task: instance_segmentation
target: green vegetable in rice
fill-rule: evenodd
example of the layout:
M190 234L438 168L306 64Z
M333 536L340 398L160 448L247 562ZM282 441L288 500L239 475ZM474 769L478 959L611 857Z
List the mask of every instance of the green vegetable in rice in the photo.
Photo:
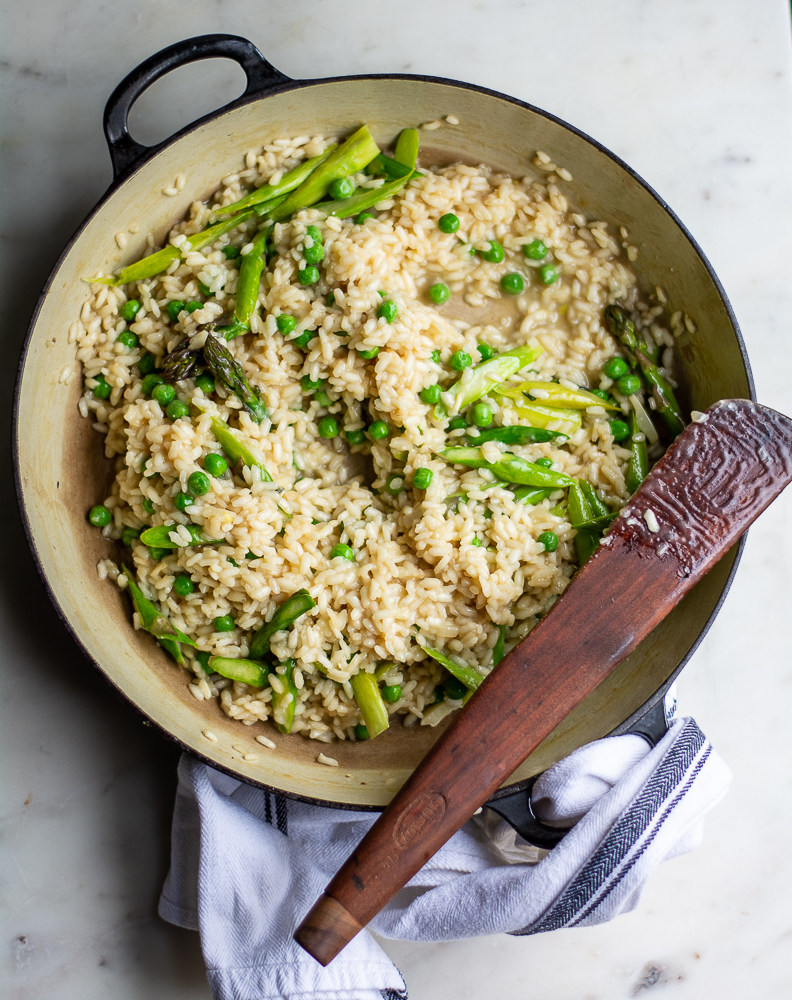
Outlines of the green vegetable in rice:
M412 169L416 167L418 157L420 140L418 130L414 128L405 128L399 133L394 150L394 159L399 163Z
M608 403L592 393L586 390L578 388L573 389L551 381L526 381L515 387L515 391L525 394L532 401L536 401L545 406L578 409L585 409L591 406L596 406L614 409L619 409L615 403Z
M373 674L362 671L349 678L353 694L369 736L371 740L389 728L389 715L378 684Z
M99 374L94 377L95 384L91 390L97 399L104 400L108 399L111 395L112 389L103 374Z
M184 597L194 592L195 588L195 584L190 576L186 574L179 574L175 577L174 582L173 589L177 596Z
M439 453L448 461L454 464L463 464L472 468L485 469L493 474L498 479L507 482L536 487L551 488L564 488L573 484L574 480L567 474L546 469L509 452L503 452L497 462L489 462L483 456L480 448L462 447L450 447Z
M640 432L635 411L632 411L630 421L630 455L625 476L625 484L631 494L637 490L648 474L648 460L647 445L645 435Z
M487 250L480 251L480 256L486 261L492 263L501 263L504 259L505 253L501 244L494 240L490 240Z
M182 512L186 511L190 507L194 505L194 499L188 492L182 491L175 495L174 500L174 504L177 509Z
M448 301L450 297L450 288L444 283L440 282L431 286L428 293L430 299L434 304L441 305Z
M426 387L420 391L419 396L422 401L428 405L434 405L440 401L442 390L438 384L434 384Z
M603 373L609 378L613 380L617 380L628 373L629 367L625 361L619 357L611 357L603 366Z
M250 385L241 365L221 342L211 334L208 334L203 347L204 360L214 377L223 383L229 390L233 392L253 419L258 423L267 417L267 412L258 389Z
M175 397L175 389L171 385L162 383L155 386L152 391L151 398L162 406L167 406Z
M505 641L507 626L501 624L498 628L498 636L492 654L492 663L493 667L498 666L505 656Z
M139 340L137 336L129 330L125 330L118 334L115 342L124 346L127 350L131 350L138 346Z
M508 378L538 358L545 351L537 341L533 340L526 345L497 355L473 367L466 367L462 376L449 390L452 398L452 412L462 410L483 396L498 390Z
M139 616L141 627L152 634L160 641L167 640L192 646L196 645L195 641L175 627L161 611L153 601L146 597L138 585L133 573L126 567L124 571L127 577L127 588L135 609Z
M395 685L387 685L382 687L382 696L385 702L393 704L399 701L402 696L402 687L397 684Z
M475 691L482 684L485 679L476 669L466 664L453 659L445 653L427 645L421 646L425 652L443 666L470 691Z
M600 530L595 527L588 527L594 517L594 512L582 488L582 484L579 480L570 487L568 495L568 512L571 525L576 529L575 540L575 546L579 565L582 567L598 546L601 536Z
M351 546L344 543L339 543L333 547L328 558L331 560L338 558L342 558L351 562L355 562L355 553Z
M337 200L345 199L351 196L355 189L355 185L351 178L347 177L341 177L333 181L328 188L328 193L332 199Z
M119 311L121 318L128 322L133 322L138 313L142 307L141 301L130 297L120 308Z
M493 416L491 408L483 402L478 402L472 408L470 418L471 424L479 428L487 428L493 421Z
M321 437L325 439L333 439L338 435L339 431L338 423L333 416L325 416L318 421L318 432Z
M204 468L208 474L216 478L223 476L226 472L228 468L228 464L225 458L221 455L214 453L209 453L204 457L203 462Z
M625 374L616 381L616 386L619 392L626 396L632 395L640 391L643 384L641 378L633 374Z
M295 621L309 610L313 609L317 605L307 590L301 589L287 599L277 610L270 621L257 631L249 645L249 654L252 659L262 659L269 654L271 637L277 632L283 631L291 627Z
M325 196L334 180L347 177L363 169L380 151L370 134L366 126L362 126L335 149L306 178L269 216L275 221L282 221L302 209L312 206ZM360 210L370 205L362 205Z
M321 154L305 161L293 169L284 174L280 181L275 185L265 184L238 201L217 211L221 215L234 214L253 206L259 206L259 212L268 208L277 207L270 203L296 189L308 178L319 165L327 160L337 147L337 144L331 144Z
M222 333L226 341L248 332L253 314L257 308L261 277L265 266L265 254L272 230L272 225L268 223L255 239L249 252L242 257L239 272L233 321L230 325L216 328L217 332Z
M267 482L273 482L272 477L267 470L262 457L244 437L241 433L232 429L219 417L213 416L211 420L212 431L217 441L233 465L258 470L261 480Z
M89 522L96 527L104 527L110 524L112 517L111 511L103 505L95 505L90 511L88 515Z
M194 496L203 496L210 492L211 486L210 480L206 474L200 471L196 471L189 476L187 482L187 487L190 494Z
M213 655L208 658L207 669L208 673L217 673L226 678L258 688L262 688L268 685L268 677L265 665L252 659L244 658L236 658Z
M360 214L366 209L370 208L392 197L406 186L412 176L412 172L405 176L391 181L378 188L370 189L361 189L355 194L347 198L323 202L316 205L315 209L327 216L333 216L341 219Z
M614 442L621 442L631 435L629 426L625 421L618 419L609 420L609 426Z
M537 488L529 486L520 486L512 489L515 502L522 503L526 505L535 505L550 497L554 493L558 491L554 488Z
M433 473L431 469L421 467L416 470L413 477L413 485L415 489L424 490L428 489L432 482L433 478Z
M297 324L296 318L292 315L286 313L282 313L276 317L276 325L279 332L284 335L291 333L295 328Z
M375 440L381 440L387 437L390 433L388 425L385 421L374 421L369 427L368 432L370 437Z
M162 549L176 549L183 547L170 539L170 534L176 532L180 526L175 524L151 527L143 531L140 537L142 542L147 546ZM199 526L194 524L188 524L183 526L190 535L190 540L187 544L188 546L199 545L211 545L222 544L222 539L210 539ZM192 503L192 498L186 494L189 498Z
M215 392L215 381L212 376L205 372L203 372L195 377L195 383L196 387L201 389L204 395L208 396Z
M460 227L460 219L453 213L445 213L438 221L438 227L443 233L450 234L457 232Z
M295 661L290 658L280 665L286 669L281 673L276 671L270 674L270 680L273 692L272 698L273 718L279 731L285 734L291 733L298 694L298 690L294 682L293 676L296 665ZM276 684L272 684L273 678L277 678ZM277 691L277 686L282 687L282 691Z
M550 285L558 281L561 272L558 266L551 264L545 264L539 268L539 275L542 282L546 285Z
M510 295L521 295L525 288L525 281L522 275L517 272L510 272L502 276L500 280L500 285L503 291Z
M544 547L545 551L551 553L557 550L558 546L558 537L556 533L551 531L545 531L538 536L537 541Z
M166 408L166 416L173 421L187 417L189 414L189 408L188 404L181 400L175 398Z
M234 617L230 614L216 617L213 620L213 626L216 632L221 632L221 633L233 631L236 627Z
M540 240L534 238L530 243L523 245L523 253L526 258L533 260L541 260L545 258L549 251L545 244Z
M361 724L357 724L354 728L354 733L357 740L365 740L369 739L369 733L368 729L365 725Z

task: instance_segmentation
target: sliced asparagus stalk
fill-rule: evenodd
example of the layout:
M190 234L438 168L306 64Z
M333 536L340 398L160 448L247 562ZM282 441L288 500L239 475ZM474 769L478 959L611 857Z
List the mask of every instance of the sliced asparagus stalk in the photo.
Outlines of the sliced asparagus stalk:
M350 684L364 723L372 739L389 728L389 715L376 678L374 674L362 671L350 678Z
M475 691L486 679L475 669L466 664L457 662L441 651L425 645L421 646L427 654L438 662L471 691Z
M535 487L556 489L571 486L574 480L566 474L548 469L530 462L509 452L503 452L498 462L490 463L484 459L479 448L451 447L440 453L443 458L452 463L490 471L496 478L506 482Z
M241 366L226 347L210 333L206 338L203 349L204 360L211 373L235 394L249 414L259 423L268 415L258 389L250 385Z
M259 688L265 687L268 683L268 675L264 664L248 658L236 658L213 655L208 659L208 670L235 681Z
M277 632L289 629L299 617L316 606L314 601L307 590L301 589L291 596L278 608L270 622L266 623L256 634L250 643L249 654L252 659L261 659L269 654L271 637Z
M337 148L337 144L332 144L321 154L305 161L286 173L276 185L265 184L238 201L218 210L217 214L222 215L239 212L253 206L264 208L281 196L284 196L301 185L320 164L327 160L333 151Z
M149 528L142 532L139 540L148 547L166 549L185 547L171 540L170 535L176 532L180 525L176 524L162 525ZM212 539L206 536L202 528L194 524L189 524L185 526L191 537L190 546L197 545L214 545L223 543L223 539Z

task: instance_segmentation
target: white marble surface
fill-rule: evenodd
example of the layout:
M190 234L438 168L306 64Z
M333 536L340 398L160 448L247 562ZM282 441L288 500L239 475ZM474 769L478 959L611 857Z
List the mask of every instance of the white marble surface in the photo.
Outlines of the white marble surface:
M375 71L421 72L472 81L527 99L587 131L626 159L668 200L700 241L727 289L745 335L762 401L790 413L792 258L792 109L789 10L782 0L665 0L661 3L510 0L405 0L389 5L347 0L126 0L41 0L5 6L2 44L4 197L2 235L3 420L8 422L15 360L36 295L63 244L111 179L99 124L104 101L123 74L158 48L191 34L222 30L250 36L278 67L295 78ZM385 944L406 977L412 1000L445 1000L480 997L615 1000L655 990L667 997L778 1000L792 996L792 864L789 847L792 765L791 490L753 528L741 569L722 614L682 677L680 695L735 772L734 790L710 818L703 847L658 869L637 911L607 926L527 939L502 937L437 945ZM111 694L73 647L47 601L28 554L14 505L6 431L3 435L2 498L5 528L1 582L3 791L2 994L15 1000L167 997L173 1000L208 998L196 937L159 922L154 905L166 867L175 752ZM135 109L136 135L146 142L162 136L241 91L241 74L234 66L214 64L186 69L158 85Z

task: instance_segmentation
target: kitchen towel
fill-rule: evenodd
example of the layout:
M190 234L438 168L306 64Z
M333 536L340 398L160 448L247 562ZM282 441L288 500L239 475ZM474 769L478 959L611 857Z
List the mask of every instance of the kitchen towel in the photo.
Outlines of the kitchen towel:
M693 719L675 719L666 735L654 749L635 734L607 738L579 749L539 778L532 793L534 808L545 822L575 824L552 852L529 846L501 819L486 808L451 839L372 922L369 928L383 937L417 941L440 941L504 932L521 935L604 922L635 907L651 871L659 862L692 849L700 840L703 815L726 793L731 775ZM402 976L367 929L360 933L325 970L294 942L291 935L333 875L376 818L376 814L318 807L258 789L222 774L186 754L181 759L173 827L171 868L159 903L161 917L199 932L214 1000L397 1000L408 997Z

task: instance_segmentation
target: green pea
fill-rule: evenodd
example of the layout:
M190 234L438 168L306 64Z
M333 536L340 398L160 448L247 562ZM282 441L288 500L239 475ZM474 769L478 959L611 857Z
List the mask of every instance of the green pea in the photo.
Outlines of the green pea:
M370 437L375 440L379 440L388 437L390 432L388 424L384 421L374 421L369 427L368 432Z
M380 348L378 347L374 347L370 349L364 349L358 348L357 351L360 357L366 360L370 360L374 358L379 354Z
M203 303L197 300L193 300L185 305L185 310L189 315L199 310L203 307Z
M369 740L369 731L367 727L363 724L357 724L354 728L354 733L357 740Z
M337 421L332 416L326 416L319 420L318 425L318 430L321 437L327 439L335 438L339 432Z
M448 428L449 431L462 429L468 426L466 418L462 414L454 417L449 421Z
M329 307L333 307L336 303L336 299L335 292L330 292L326 299L326 305Z
M433 479L433 471L427 468L420 468L415 471L413 479L413 487L420 490L426 490L430 486Z
M625 361L619 357L611 357L603 366L603 371L606 376L614 380L617 380L628 373L629 367Z
M142 501L142 506L145 512L149 514L153 514L155 507L153 502L148 497L144 497Z
M450 297L450 289L445 283L437 283L429 288L429 297L434 304L442 304L447 302Z
M493 421L493 416L491 408L485 403L479 402L474 405L471 412L471 420L472 424L478 427L483 428L490 426Z
M104 527L111 523L112 517L111 511L103 505L95 505L90 511L88 515L88 519L91 524L97 527Z
M232 260L237 259L241 256L240 251L238 247L231 245L222 248L222 252L227 260Z
M277 331L284 335L291 333L295 328L297 324L297 320L294 316L287 313L281 313L276 319Z
M216 632L229 632L234 630L235 626L234 617L230 614L217 617L213 619L213 625Z
M480 252L480 256L486 261L492 263L501 263L504 259L505 253L503 247L498 242L493 240L489 245L489 249Z
M315 392L314 398L320 407L329 407L334 402L333 400L324 389L320 389Z
M496 352L494 348L484 342L477 345L477 350L483 362L488 360L495 355Z
M382 303L377 310L376 314L378 318L383 318L388 324L392 324L397 316L398 310L396 303L391 300L387 300Z
M323 236L321 231L316 225L308 225L306 228L306 234L311 238L314 243L322 244L323 240Z
M211 395L215 390L215 382L212 376L207 373L202 373L195 378L195 384L197 388L200 388L205 395Z
M357 215L354 220L355 224L359 225L363 225L367 219L373 219L377 217L373 213L365 211Z
M223 455L216 453L209 453L204 457L203 462L204 468L208 474L216 478L225 474L228 468L228 463Z
M540 240L536 239L527 244L523 245L523 253L525 257L534 260L541 260L548 255L548 249L544 243Z
M457 351L450 357L450 367L457 371L462 371L467 368L472 364L472 358L470 354L462 351Z
M195 584L189 575L185 574L180 574L175 577L173 589L178 596L185 597L194 592L195 588Z
M330 560L341 557L351 562L355 562L355 554L353 549L348 544L341 543L334 546L330 553Z
M130 351L139 345L139 339L135 334L128 330L122 332L116 337L116 342L121 344Z
M460 220L454 213L447 213L440 217L438 221L438 227L441 232L448 234L455 233L460 227Z
M545 551L550 552L554 552L558 546L558 537L556 533L551 531L547 531L539 534L537 541L544 546Z
M187 484L188 491L194 496L203 496L210 492L211 487L211 483L207 475L203 472L199 471L195 471L188 477Z
M441 364L441 351L438 349L432 351L431 356L432 361L437 364Z
M320 274L318 268L315 266L311 265L298 271L298 279L300 283L305 286L309 286L314 284L319 281Z
M450 676L444 683L444 691L446 696L451 700L459 700L463 699L469 689L460 681L456 677Z
M424 403L428 405L433 405L439 402L442 392L440 385L434 384L426 387L420 391L419 396Z
M155 385L151 393L151 397L162 406L166 406L175 398L176 392L174 387L161 381L159 384Z
M170 420L176 420L185 417L189 415L189 405L181 400L175 399L166 406L166 414Z
M194 501L192 496L188 493L184 492L178 492L173 501L176 508L182 512L193 505Z
M482 543L478 536L474 536L471 541L471 545L475 546L476 547L482 547Z
M630 427L625 421L618 419L609 420L610 429L614 442L622 442L630 436Z
M533 464L537 465L544 468L552 468L553 462L549 457L541 457L534 460Z
M395 496L402 492L404 488L404 476L400 474L391 474L386 481L386 490L390 493Z
M442 685L438 685L434 688L433 697L433 704L441 703L444 699L444 691Z
M289 342L304 350L307 349L310 343L317 335L316 330L307 330L297 337L293 339Z
M165 309L172 321L177 321L179 314L180 316L181 311L185 309L185 302L180 300L172 300L166 304Z
M338 178L331 183L328 190L328 194L332 200L339 200L347 198L351 196L356 188L352 178L346 177L344 178Z
M391 704L398 702L402 696L402 689L400 685L385 685L382 690L382 696L385 701Z
M171 549L159 548L160 547L147 546L149 556L154 561L160 561L170 554Z
M111 395L112 389L103 374L100 374L94 377L96 384L92 390L94 396L98 399L103 400L107 399Z
M539 268L539 275L542 282L547 285L555 283L559 279L560 273L560 269L558 266L551 264L545 264Z
M140 301L136 299L129 299L120 307L119 312L122 319L128 322L132 322L135 318L142 307Z
M641 379L636 375L628 374L623 376L616 381L616 385L620 393L627 396L637 393L641 389L642 385Z
M147 351L141 358L137 365L140 375L145 376L154 373L156 369L156 359L155 355Z
M322 261L324 257L324 247L319 243L315 243L309 247L304 247L303 252L303 256L307 264L316 264Z
M592 394L607 402L611 402L611 396L607 391L600 389L594 389L590 390Z
M363 430L350 430L344 432L344 436L350 445L359 445L364 443L365 439L365 434Z
M213 294L212 290L203 282L199 281L198 283L201 294L208 298L212 296Z
M511 295L519 295L524 291L525 285L524 277L517 272L510 272L502 276L500 280L500 285L503 291Z
M304 375L300 381L301 387L305 393L313 392L323 386L326 380L320 378L315 380L308 375Z

